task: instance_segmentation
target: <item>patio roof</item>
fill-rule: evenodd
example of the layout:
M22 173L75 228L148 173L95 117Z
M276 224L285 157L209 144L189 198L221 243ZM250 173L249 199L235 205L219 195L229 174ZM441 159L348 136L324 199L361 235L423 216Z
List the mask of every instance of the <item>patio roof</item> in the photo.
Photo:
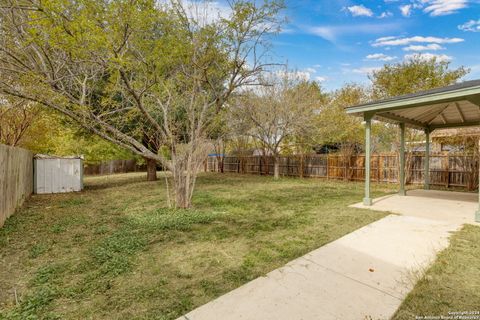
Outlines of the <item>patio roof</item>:
M424 130L426 137L426 146L424 162L424 173L425 189L429 189L430 161L430 132L440 128L450 128L472 126L480 126L480 80L474 80L434 89L390 98L383 100L346 108L347 113L363 117L365 126L365 196L363 202L364 206L372 206L372 200L370 190L371 164L371 131L372 118L400 124L399 172L400 196L406 196L405 181L405 127L408 126ZM480 203L475 214L475 220L480 223Z
M422 129L428 129L432 131L439 128L448 128L480 125L480 79L460 83L444 87L401 96L394 97L387 99L350 107L346 109L347 113L365 117L373 117L374 119L397 123L403 123L407 126Z

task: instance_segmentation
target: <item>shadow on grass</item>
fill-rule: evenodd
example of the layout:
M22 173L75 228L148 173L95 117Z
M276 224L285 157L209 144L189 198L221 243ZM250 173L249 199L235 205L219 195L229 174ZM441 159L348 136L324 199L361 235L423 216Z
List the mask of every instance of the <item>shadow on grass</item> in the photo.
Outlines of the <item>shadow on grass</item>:
M84 191L93 191L98 190L109 189L115 187L121 187L144 182L145 183L156 183L159 181L146 181L146 175L141 175L139 174L134 176L126 175L124 177L106 176L89 176L86 180Z

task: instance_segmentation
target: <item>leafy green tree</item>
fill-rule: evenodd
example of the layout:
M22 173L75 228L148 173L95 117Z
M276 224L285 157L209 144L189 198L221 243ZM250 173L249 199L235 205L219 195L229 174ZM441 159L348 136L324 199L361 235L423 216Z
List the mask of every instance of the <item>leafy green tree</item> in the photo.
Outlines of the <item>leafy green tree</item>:
M316 135L317 131L315 120L315 115L320 113L325 104L328 99L328 94L324 92L319 83L314 81L305 81L300 83L299 88L295 88L303 93L306 99L311 99L310 104L310 108L312 108L313 112L311 119L309 119L309 123L304 125L305 130L299 130L295 135L287 137L286 140L285 146L282 147L282 154L288 152L292 154L298 154L302 155L306 153L311 153L314 148L318 143L318 140Z
M84 130L64 117L27 100L10 97L4 97L0 105L0 143L27 149L35 153L62 155L84 155L86 163L96 163L107 160L120 159L131 159L134 155L129 151L104 140Z
M422 58L419 54L410 59L396 64L384 65L382 69L375 71L369 77L372 83L372 99L377 100L400 95L407 94L444 86L450 85L455 83L469 72L467 68L461 67L451 70L448 61L440 61L436 58L428 59Z
M361 124L362 120L358 118L346 114L345 109L347 107L363 103L368 100L368 93L364 87L354 84L348 84L334 92L329 94L317 118L318 137L317 144L340 144L342 149L349 150L353 150L356 144L361 144L363 140L363 128Z
M372 84L372 99L377 100L400 95L408 94L454 84L470 71L462 66L452 70L449 63L445 61L440 61L435 58L429 59L425 59L418 55L409 60L399 63L391 65L386 65L381 69L374 72L370 77ZM407 128L406 133L406 141L410 142L421 141L424 139L423 133L418 130ZM393 144L397 144L395 150L399 150L399 135L391 136L392 132L396 133L392 126L387 124L386 127L390 129L390 138L388 132L384 135L390 139ZM407 142L406 148L407 154L405 167L410 168L412 158L413 144ZM408 182L411 176L407 175L406 180ZM410 169L405 172L410 172Z
M256 76L270 65L266 60L268 38L279 26L278 12L284 6L276 1L266 1L262 4L252 1L235 0L230 3L231 11L228 17L202 17L195 14L206 11L192 6L206 6L208 2L160 2L153 0L85 0L73 1L5 0L0 9L0 39L2 46L0 53L0 92L39 103L68 117L87 130L142 157L160 162L173 173L175 205L182 208L190 207L197 174L208 150L207 139L211 124L232 93L238 89L256 83ZM145 145L145 132L149 141L155 141L169 149L170 159Z
M41 110L37 104L14 97L8 96L0 96L0 143L12 146L21 146L23 142L27 139L28 133L31 129L31 126L35 123L39 116Z
M60 156L77 155L83 155L86 164L94 164L104 161L122 159L131 159L136 157L131 151L120 147L86 131L79 128L74 124L70 124L58 123L55 127L51 128L52 122L49 122L49 127L46 132L47 136L40 140L38 135L33 134L36 130L38 133L37 122L32 126L33 132L29 133L28 137L23 144L24 147L37 153L60 155ZM41 127L44 127L43 122Z
M322 145L339 145L341 154L342 153L347 157L355 153L358 147L363 146L364 142L364 127L362 124L363 119L346 114L345 108L356 105L368 102L371 98L370 88L352 83L345 85L341 88L327 95L320 112L316 118L316 122L318 130L316 143ZM372 149L375 153L390 149L393 136L390 129L383 123L374 122L372 126Z

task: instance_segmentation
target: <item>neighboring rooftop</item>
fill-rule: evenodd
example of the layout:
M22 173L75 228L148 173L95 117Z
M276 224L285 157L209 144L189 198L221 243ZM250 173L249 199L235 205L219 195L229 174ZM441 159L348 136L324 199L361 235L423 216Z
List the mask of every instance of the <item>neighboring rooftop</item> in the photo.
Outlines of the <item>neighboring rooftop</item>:
M466 128L461 128L441 129L437 130L433 133L432 134L432 138L441 138L454 136L465 137L480 137L480 127L470 127Z

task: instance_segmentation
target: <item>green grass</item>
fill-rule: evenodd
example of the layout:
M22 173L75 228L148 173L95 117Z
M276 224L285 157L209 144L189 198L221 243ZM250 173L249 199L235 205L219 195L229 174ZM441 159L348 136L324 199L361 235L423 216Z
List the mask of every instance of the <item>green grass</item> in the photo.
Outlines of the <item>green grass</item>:
M144 182L144 174L135 174L86 178L86 190L80 193L33 196L0 230L0 319L172 319L284 264L289 261L382 217L383 213L347 207L363 198L363 184L338 182L312 179L283 179L276 181L269 177L211 174L200 175L194 198L194 208L187 211L166 208L164 178L157 182ZM374 195L378 196L393 190L394 186L374 185Z
M450 312L475 311L480 312L480 226L465 225L462 230L452 235L449 247L440 253L434 263L421 278L397 311L392 320L405 320L415 319L415 316L441 316L448 317ZM472 314L478 318L478 314Z

